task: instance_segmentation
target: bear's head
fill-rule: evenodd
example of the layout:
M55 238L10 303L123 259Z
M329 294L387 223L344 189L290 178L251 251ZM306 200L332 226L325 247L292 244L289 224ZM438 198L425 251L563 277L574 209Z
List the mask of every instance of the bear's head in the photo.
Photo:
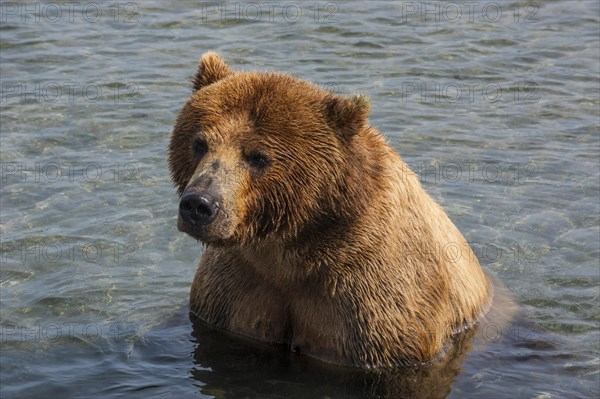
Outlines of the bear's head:
M368 155L364 145L355 145L358 136L369 130L367 119L370 107L367 99L361 96L341 97L310 83L284 74L269 72L236 72L229 68L217 54L210 52L202 56L193 83L193 93L179 113L169 147L169 164L172 178L180 196L178 228L200 241L214 245L241 244L270 237L285 240L293 240L308 229L315 229L337 218L347 218L360 211L368 202L367 193L361 191L361 167Z

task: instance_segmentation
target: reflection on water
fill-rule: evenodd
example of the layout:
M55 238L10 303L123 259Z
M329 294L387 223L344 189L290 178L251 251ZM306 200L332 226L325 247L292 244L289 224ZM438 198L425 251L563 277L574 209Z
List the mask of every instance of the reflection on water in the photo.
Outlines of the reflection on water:
M329 365L307 357L291 353L288 348L257 343L211 331L204 326L197 324L194 331L197 342L194 353L195 367L192 372L193 377L203 384L200 392L217 397L282 397L295 398L318 397L343 398L425 398L429 399L444 398L448 395L452 383L460 370L460 365L466 352L470 346L467 336L455 344L443 363L414 369L362 370L354 368Z
M470 8L463 2L334 2L281 4L256 15L257 8L183 1L81 2L57 15L61 2L0 2L0 345L1 398L224 397L381 397L520 398L585 398L599 396L599 213L599 5L597 1L539 0L524 2L483 0ZM198 57L207 50L219 50L235 69L273 69L291 73L342 94L361 92L373 99L372 124L383 132L471 243L484 268L497 274L522 306L517 322L499 331L485 323L458 347L444 367L389 371L362 371L332 366L289 353L287 349L254 343L191 325L185 306L201 246L176 230L177 198L167 175L166 148L177 111L188 96Z
M140 357L152 362L167 362L171 368L190 367L190 375L197 383L196 388L201 394L218 398L256 397L283 398L417 398L430 399L447 397L454 389L453 384L463 369L463 363L467 358L478 371L471 384L467 384L454 393L456 397L469 397L482 391L494 398L497 387L482 387L486 379L486 374L500 362L526 362L537 363L537 373L554 371L554 365L559 359L563 361L574 357L562 355L552 336L519 317L506 324L485 322L454 340L443 360L417 368L367 370L327 364L292 352L288 346L263 343L212 329L199 321L194 322L192 330L181 311L178 316L149 332L144 341L136 350ZM173 345L173 337L187 336L190 340L187 345L191 353L183 357L193 357L192 363L174 357L175 347L181 347L180 343ZM147 388L155 394L168 388L158 386Z

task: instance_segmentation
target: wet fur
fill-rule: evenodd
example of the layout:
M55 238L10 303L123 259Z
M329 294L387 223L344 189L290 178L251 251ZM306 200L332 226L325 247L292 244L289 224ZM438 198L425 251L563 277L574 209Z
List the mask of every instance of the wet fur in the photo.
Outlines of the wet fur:
M366 123L370 105L363 96L340 97L288 75L269 72L233 72L214 52L203 55L194 82L194 92L177 119L169 150L171 174L180 194L217 161L214 173L223 194L227 218L211 227L210 238L191 287L190 306L194 314L211 325L269 342L288 343L292 349L329 362L366 367L376 367L422 363L442 356L454 333L475 323L487 310L492 288L469 246L442 209L423 190L416 176L387 144L381 134ZM267 170L258 174L243 164L244 151L258 145L275 159ZM206 160L195 164L189 145L200 130L218 150ZM450 256L452 248L461 250L458 258Z

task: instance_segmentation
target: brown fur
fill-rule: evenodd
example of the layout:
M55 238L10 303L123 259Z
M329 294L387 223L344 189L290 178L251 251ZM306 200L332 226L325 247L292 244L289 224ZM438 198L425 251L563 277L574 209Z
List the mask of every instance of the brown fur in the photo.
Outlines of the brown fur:
M455 332L474 323L486 312L492 288L466 241L441 208L423 190L416 176L387 144L381 134L366 123L370 105L363 96L339 97L307 82L283 74L267 72L233 72L214 52L203 55L194 82L194 92L178 116L169 148L169 165L179 194L197 184L198 179L208 176L217 182L223 201L219 205L223 215L195 237L207 244L192 286L190 304L193 313L212 325L266 341L288 343L295 350L330 362L372 367L428 362L441 354ZM257 170L246 163L249 154L257 149L268 156L270 163L264 170ZM200 161L195 161L192 148L196 136L207 140L209 151Z

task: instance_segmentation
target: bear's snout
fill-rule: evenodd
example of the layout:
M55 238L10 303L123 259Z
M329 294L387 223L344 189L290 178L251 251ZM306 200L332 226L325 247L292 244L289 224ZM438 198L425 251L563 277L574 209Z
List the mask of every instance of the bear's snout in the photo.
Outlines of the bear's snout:
M179 209L180 214L184 222L193 226L200 225L206 225L213 221L219 212L219 205L214 196L207 192L201 192L192 191L183 194L180 202Z

